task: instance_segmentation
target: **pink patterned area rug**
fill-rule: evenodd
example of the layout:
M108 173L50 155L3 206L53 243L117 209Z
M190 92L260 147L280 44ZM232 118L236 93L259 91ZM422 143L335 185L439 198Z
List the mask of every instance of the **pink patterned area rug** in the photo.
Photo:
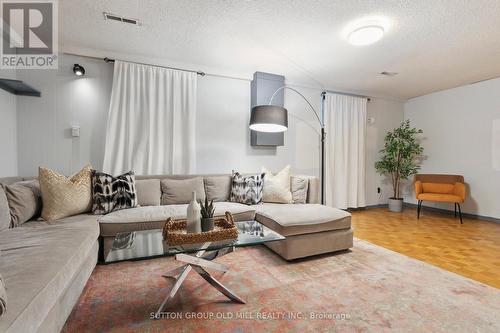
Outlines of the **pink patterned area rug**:
M242 248L216 260L231 267L230 272L212 274L247 302L243 304L231 303L192 271L171 306L165 310L164 319L151 319L151 315L158 307L174 282L162 277L162 273L179 265L171 258L164 258L97 266L62 332L321 332L500 332L500 290L488 286L360 240L356 240L352 251L331 255L325 255L288 263L263 246Z

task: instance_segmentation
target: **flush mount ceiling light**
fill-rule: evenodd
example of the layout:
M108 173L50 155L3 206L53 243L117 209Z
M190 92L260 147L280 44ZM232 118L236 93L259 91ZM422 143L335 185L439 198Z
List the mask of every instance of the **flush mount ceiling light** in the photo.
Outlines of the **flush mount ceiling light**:
M372 44L378 41L383 37L384 33L384 28L379 25L370 25L361 27L354 30L349 33L348 38L349 43L355 46L363 46Z
M344 38L352 45L357 46L363 46L372 44L380 40L388 30L390 26L390 22L387 18L378 16L370 16L368 17L364 17L353 21L346 25L344 29L342 34Z
M73 69L74 74L77 76L82 76L85 74L85 70L84 67L78 64L74 64Z

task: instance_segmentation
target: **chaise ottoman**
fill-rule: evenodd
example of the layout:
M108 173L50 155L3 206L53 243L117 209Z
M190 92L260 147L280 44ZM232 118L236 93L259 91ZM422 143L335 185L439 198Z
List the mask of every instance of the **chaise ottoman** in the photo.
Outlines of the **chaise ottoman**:
M286 237L286 240L266 243L266 246L287 260L291 260L314 255L344 250L353 247L353 231L351 227L351 214L342 210L318 204L276 204L267 203L259 205L253 206L256 211L255 219L266 226Z

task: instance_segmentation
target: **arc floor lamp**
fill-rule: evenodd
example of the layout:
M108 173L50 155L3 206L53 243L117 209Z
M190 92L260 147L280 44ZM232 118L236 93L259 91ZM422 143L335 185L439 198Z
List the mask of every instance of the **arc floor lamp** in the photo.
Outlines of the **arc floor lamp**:
M271 104L276 94L280 91L286 89L293 91L303 98L315 115L319 123L321 130L321 165L320 169L321 177L321 203L325 204L324 191L325 167L325 141L326 137L324 119L324 112L322 107L321 117L312 105L302 93L295 89L287 86L282 86L275 91L271 97L268 105L261 105L253 107L251 111L250 125L250 129L262 132L285 132L288 128L288 112L286 108ZM321 94L322 98L324 98L324 93Z

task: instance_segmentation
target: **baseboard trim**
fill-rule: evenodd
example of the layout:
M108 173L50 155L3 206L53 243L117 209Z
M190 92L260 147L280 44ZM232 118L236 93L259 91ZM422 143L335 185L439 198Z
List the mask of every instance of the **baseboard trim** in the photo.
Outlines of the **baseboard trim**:
M364 208L381 208L388 207L388 204L376 204L374 205L369 205Z
M386 204L377 204L375 205L368 205L363 207L351 208L345 209L348 211L356 211L369 209L376 208L381 208L389 206Z
M488 221L498 223L500 224L500 219L492 217L479 215L475 214L467 213L462 212L462 216L471 219L475 219ZM422 204L422 209L451 215L454 215L454 211L449 210L440 208L426 206ZM406 207L410 207L417 208L417 204L410 203L406 202L402 204Z
M462 216L470 219L474 219L483 220L500 224L500 218L497 218L462 212ZM431 211L452 215L454 215L454 211L449 210L440 208L425 206L423 204L422 208L426 210ZM388 204L376 204L374 205L368 205L364 207L354 208L349 208L348 211L354 211L367 209L380 208L388 207ZM417 204L405 202L403 204L404 207L408 207L417 208Z

